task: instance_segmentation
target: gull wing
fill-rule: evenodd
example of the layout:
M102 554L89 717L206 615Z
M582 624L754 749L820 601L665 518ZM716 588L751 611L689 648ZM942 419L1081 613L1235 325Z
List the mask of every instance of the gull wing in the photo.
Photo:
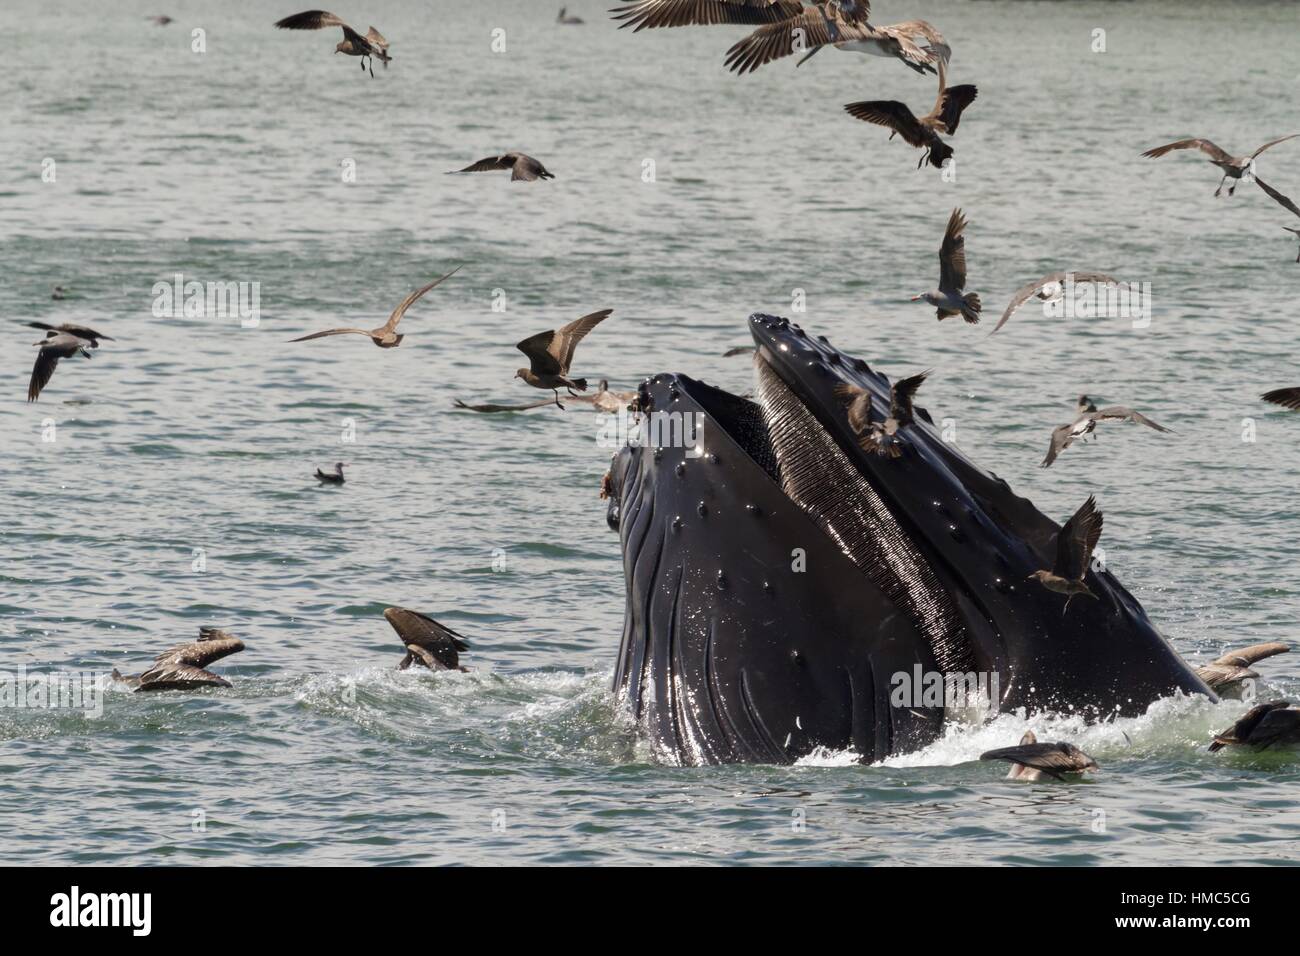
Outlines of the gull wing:
M470 404L458 399L453 400L455 407L475 412L486 413L524 411L546 406L554 407L554 401L550 398L523 405L481 404Z
M1299 136L1300 134L1290 134L1268 142L1256 149L1251 155L1252 159L1256 157L1269 148L1280 143Z
M409 653L418 657L431 669L459 669L458 654L469 650L469 645L460 634L425 615L401 607L391 607L384 610L384 616L406 646Z
M1117 421L1130 421L1145 425L1161 432L1170 432L1171 430L1157 423L1132 409L1125 406L1109 406L1092 413L1088 413L1088 417L1100 422Z
M1219 664L1246 667L1266 658L1280 654L1289 652L1291 648L1288 644L1280 642L1265 642L1226 652L1212 663Z
M561 370L560 374L568 374L577 345L587 334L612 313L612 309L605 309L584 316L564 326L552 335L548 349L549 354L559 363Z
M898 101L860 101L844 105L844 110L857 119L894 130L911 146L920 147L927 145L927 130L906 105Z
M896 381L891 389L891 399L890 416L900 425L911 423L913 419L913 402L915 394L930 373L930 369L916 375Z
M1068 580L1081 580L1087 571L1089 560L1098 542L1103 527L1103 515L1097 509L1094 495L1090 497L1067 521L1058 534L1056 560L1052 569L1053 573Z
M1061 451L1067 449L1074 439L1074 423L1067 423L1053 429L1048 451L1039 467L1049 468Z
M839 383L833 387L833 393L845 408L846 416L851 428L860 437L866 435L871 425L871 396L869 391L851 383Z
M1294 214L1300 217L1300 208L1289 198L1264 182L1257 176L1255 176L1255 181L1265 193L1285 208Z
M37 355L30 380L27 396L28 402L34 402L51 379L60 357L56 351L42 347Z
M508 153L500 156L490 157L480 160L462 169L454 171L463 173L513 169L516 154Z
M798 15L803 8L799 0L635 0L619 8L610 9L611 19L621 21L620 28L633 27L635 32L648 28L662 28L695 25L731 24L758 25L786 21Z
M1198 149L1205 153L1212 161L1225 162L1231 163L1235 158L1208 139L1190 138L1150 149L1141 154L1143 157L1158 158L1173 150L1192 149Z
M1059 743L1032 743L991 750L980 755L980 760L1004 760L1038 770L1060 780L1064 773L1075 773L1096 767L1095 761L1076 747Z
M966 280L966 263L963 232L967 223L960 209L955 209L950 217L939 254L940 266L940 276L939 289L947 291L959 291L965 288Z
M827 6L823 4L802 10L798 15L787 20L762 26L732 46L726 54L725 64L730 70L740 73L752 72L762 65L797 52L809 51L830 43L871 38L873 28L866 24L858 25L847 22L837 15L828 15Z
M453 270L410 294L400 303L390 316L385 326L389 331L393 331L408 308L423 295L458 272L462 266L457 266Z
M354 37L358 35L342 19L329 12L321 10L309 10L286 17L273 24L278 28L296 30L313 30L337 26L342 27L346 36L350 31Z
M1294 410L1300 410L1300 388L1293 387L1270 390L1261 396L1261 400Z
M299 342L329 336L343 334L361 334L372 338L372 332L354 328L346 328L321 331L291 340L289 342Z

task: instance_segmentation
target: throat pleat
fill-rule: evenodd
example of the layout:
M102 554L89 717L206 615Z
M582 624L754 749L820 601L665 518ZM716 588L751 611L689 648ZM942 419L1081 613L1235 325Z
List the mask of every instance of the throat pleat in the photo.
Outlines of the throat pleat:
M946 590L942 587L928 561L894 517L879 494L805 406L763 360L758 362L756 397L762 406L783 492L809 515L857 566L924 634L943 674L973 671L973 656L963 622Z

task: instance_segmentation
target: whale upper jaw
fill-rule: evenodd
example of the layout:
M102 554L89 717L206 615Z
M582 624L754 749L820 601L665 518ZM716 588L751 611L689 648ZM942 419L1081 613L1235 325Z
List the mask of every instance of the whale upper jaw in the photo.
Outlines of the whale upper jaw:
M861 451L833 387L847 381L871 391L877 419L888 409L889 379L784 319L754 314L748 321L756 346L754 402L681 375L659 375L642 384L638 402L644 414L699 422L687 442L660 441L653 447L624 447L612 463L609 521L622 538L628 605L615 685L663 758L689 763L792 760L818 746L854 750L866 761L918 747L938 734L953 708L892 699L901 675L979 675L1001 709L1066 710L1094 717L1142 712L1153 700L1177 691L1210 693L1149 623L1140 606L1104 568L1090 570L1086 581L1100 600L1062 610L1062 599L1025 578L1052 563L1058 526L947 442L923 408L901 432L904 453L895 460Z

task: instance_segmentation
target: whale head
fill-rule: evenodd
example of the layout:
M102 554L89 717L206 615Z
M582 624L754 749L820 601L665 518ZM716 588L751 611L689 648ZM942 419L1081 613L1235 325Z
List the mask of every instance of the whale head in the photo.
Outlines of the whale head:
M918 404L913 422L900 429L898 458L864 452L834 387L843 383L867 390L877 422L889 411L890 383L886 376L785 319L756 314L748 322L756 346L754 398L745 399L681 374L660 374L641 384L637 402L640 434L614 456L608 482L608 523L621 534L626 588L625 625L613 686L661 758L686 764L793 761L819 747L852 751L869 763L935 740L947 721L969 718L979 694L984 708L1078 713L1093 719L1140 713L1156 699L1178 692L1212 694L1150 623L1140 605L1104 566L1094 560L1084 579L1097 600L1071 603L1031 578L1053 564L1058 525L962 454Z

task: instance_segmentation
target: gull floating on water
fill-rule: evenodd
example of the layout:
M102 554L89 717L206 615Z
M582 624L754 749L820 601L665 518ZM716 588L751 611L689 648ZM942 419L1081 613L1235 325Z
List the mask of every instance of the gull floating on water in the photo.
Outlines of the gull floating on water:
M1209 140L1198 138L1186 139L1148 150L1141 156L1152 158L1158 158L1173 150L1198 149L1207 155L1208 160L1224 172L1215 194L1216 198L1221 195L1223 184L1229 179L1235 180L1228 188L1228 196L1233 195L1237 183L1249 172L1256 183L1272 198L1300 217L1300 209L1289 199L1262 181L1254 173L1254 159L1270 147L1300 135L1298 132L1265 143L1248 156L1234 157Z
M522 153L513 151L501 155L480 160L462 169L449 171L453 173L466 173L505 170L512 170L511 181L529 181L555 179L554 174L550 173L539 160Z
M910 301L923 300L936 307L938 321L960 314L967 323L974 324L979 322L981 307L980 296L976 293L963 293L967 280L963 232L967 223L960 209L955 209L951 214L939 254L940 274L938 289L913 296Z
M321 331L290 340L292 342L300 342L328 336L344 334L359 334L369 337L374 344L381 348L396 348L405 336L396 332L396 328L404 314L415 301L460 270L460 265L453 270L407 296L397 307L383 326L368 331L356 328L344 328Z
M981 754L980 760L1005 760L1013 764L1006 778L1034 782L1039 781L1045 776L1064 781L1064 774L1079 774L1100 768L1095 760L1076 746L1068 742L1038 743L1033 731L1027 731L1017 746L996 749Z
M398 666L400 670L408 669L413 663L421 664L431 670L468 670L459 664L459 653L469 651L469 645L460 634L425 615L400 607L385 608L384 616L404 643L407 653Z
M1259 752L1271 746L1300 744L1300 711L1288 699L1255 705L1230 728L1216 735L1208 749L1213 753L1228 745L1243 746L1253 746Z
M218 628L200 627L198 641L174 646L156 657L154 665L139 676L123 676L114 668L112 677L129 685L136 691L185 690L203 687L231 687L229 681L205 669L212 662L243 650L245 646L241 640Z
M1126 406L1111 406L1099 409L1088 402L1088 407L1081 410L1073 422L1058 426L1053 430L1048 451L1040 466L1044 468L1050 467L1058 455L1072 444L1075 440L1094 432L1097 423L1125 421L1139 423L1161 432L1168 433L1172 431ZM1080 404L1086 401L1086 396L1080 396Z
M328 473L323 471L319 468L316 470L315 475L319 482L327 484L341 485L345 483L343 471L346 463L336 462L334 473Z
M319 10L310 10L281 19L274 24L277 28L295 30L313 30L337 26L342 28L344 39L336 45L335 53L359 57L362 70L367 69L366 59L370 57L369 72L373 79L373 58L378 57L386 69L391 59L387 52L389 42L372 25L364 37L340 18L330 12Z
M859 101L845 105L844 109L857 119L891 129L890 140L898 133L908 145L925 149L916 168L928 161L936 168L941 168L944 162L953 155L953 148L943 141L939 134L944 133L950 136L956 132L962 113L977 97L977 87L969 84L947 87L946 82L946 68L941 60L938 69L939 82L937 99L930 113L918 118L906 105L898 101Z
M585 391L588 385L585 378L569 379L571 364L577 344L597 325L613 312L610 308L581 317L557 330L538 333L518 343L516 347L530 359L530 368L517 369L516 376L535 388L552 389L555 393L554 403L563 409L557 389L564 386L572 395L574 390Z
M1017 290L991 334L1002 328L1016 311L1029 299L1036 296L1045 303L1061 298L1065 295L1065 285L1068 280L1076 285L1099 284L1122 286L1126 284L1106 274L1091 272L1062 271L1051 273Z
M55 326L40 322L28 322L29 327L47 330L45 339L32 344L40 347L30 379L27 402L35 402L50 380L60 359L67 358L80 354L87 358L92 358L90 349L98 348L100 339L112 341L109 337L86 327L70 324Z
M1072 598L1081 594L1097 600L1084 581L1090 559L1099 539L1103 525L1103 515L1096 507L1095 497L1091 496L1066 522L1057 535L1057 555L1051 570L1039 570L1032 573L1028 579L1036 579L1048 590L1068 595L1063 611L1063 616Z
M896 458L901 457L901 447L896 437L899 430L914 421L913 402L915 394L928 375L927 371L896 381L891 387L889 416L883 421L872 421L872 397L868 390L849 383L841 383L834 386L833 393L844 405L849 423L859 440L860 447L865 451Z
M1221 695L1228 691L1240 691L1242 682L1248 679L1254 679L1260 676L1250 665L1272 656L1289 652L1291 647L1281 642L1266 642L1227 652L1210 663L1196 667L1195 672L1209 687Z

